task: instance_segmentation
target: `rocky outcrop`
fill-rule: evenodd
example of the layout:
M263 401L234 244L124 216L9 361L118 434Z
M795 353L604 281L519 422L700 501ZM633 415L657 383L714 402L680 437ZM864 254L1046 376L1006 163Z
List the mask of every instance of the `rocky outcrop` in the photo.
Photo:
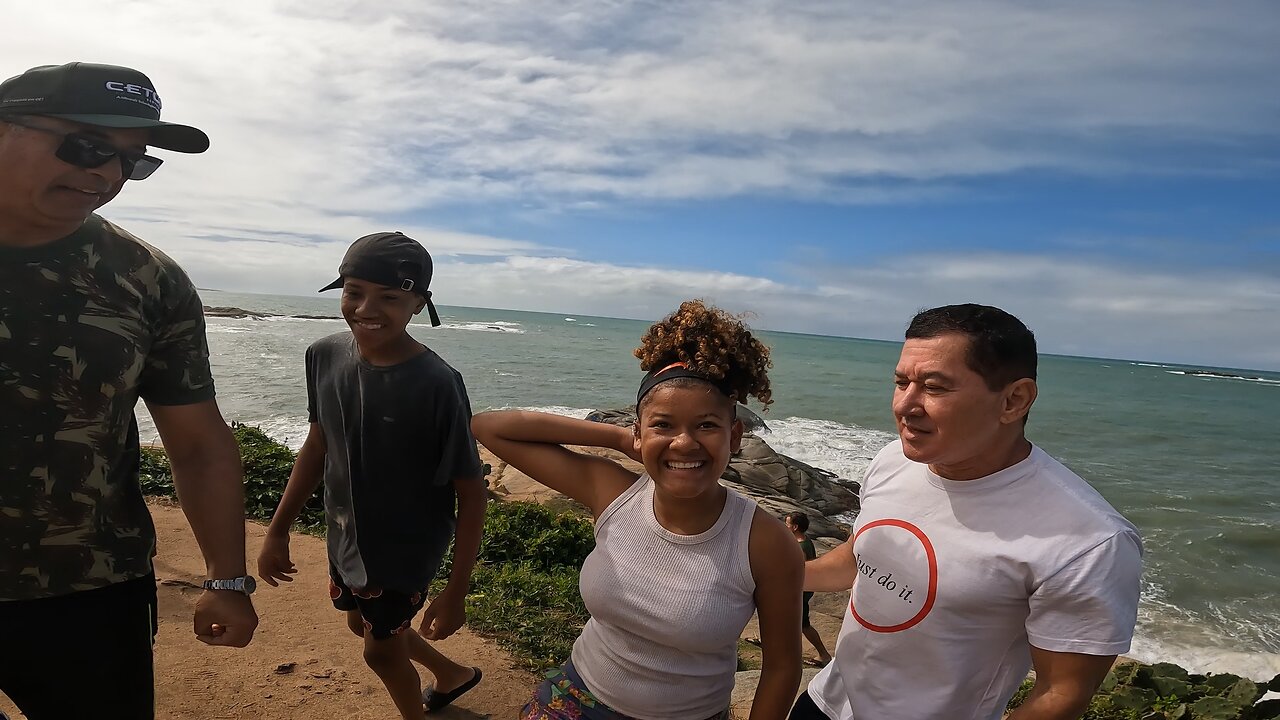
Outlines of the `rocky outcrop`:
M804 511L810 518L810 534L822 551L847 538L847 526L830 519L838 514L858 511L858 483L840 479L833 474L776 452L755 432L769 432L762 419L740 406L739 415L751 432L745 433L740 451L733 456L722 478L724 484L753 499L763 508L779 517L793 511ZM487 453L485 460L492 465L491 486L498 496L542 502L561 502L565 499ZM634 408L618 410L600 410L590 413L586 419L628 427L635 424ZM581 451L607 456L638 472L643 471L642 466L619 453L595 448L577 448Z
M204 306L204 316L209 317L217 317L239 319L248 319L260 320L271 317L289 317L299 319L315 319L320 320L341 319L336 316L322 315L308 315L304 314L294 315L280 315L282 314L246 310L241 308L225 306Z
M759 505L779 517L797 510L805 512L810 518L809 534L816 538L847 539L847 528L828 518L843 513L856 513L859 507L857 482L840 480L833 474L774 451L764 440L753 434L744 434L740 451L734 455L721 479L724 483L755 499Z
M204 306L204 313L206 317L220 317L242 319L246 318L259 319L272 316L275 314L252 311L234 307L218 306Z

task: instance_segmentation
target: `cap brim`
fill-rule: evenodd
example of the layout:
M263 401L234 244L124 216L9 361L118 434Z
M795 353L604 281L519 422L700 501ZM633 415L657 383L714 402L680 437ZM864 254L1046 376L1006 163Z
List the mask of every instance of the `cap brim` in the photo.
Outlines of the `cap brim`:
M210 140L204 132L194 127L129 116L97 114L50 114L49 117L55 117L91 125L114 128L136 128L151 129L148 145L168 150L193 154L205 152L210 147Z
M334 289L338 289L342 287L344 283L343 277L339 277L328 285L320 289L318 292L323 292Z

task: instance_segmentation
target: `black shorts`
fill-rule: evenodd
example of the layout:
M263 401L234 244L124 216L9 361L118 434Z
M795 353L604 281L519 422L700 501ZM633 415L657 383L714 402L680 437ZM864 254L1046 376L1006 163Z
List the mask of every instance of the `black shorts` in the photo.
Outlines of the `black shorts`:
M157 595L154 574L102 588L46 599L0 602L0 691L9 697L30 720L82 718L154 719L154 689L153 648L157 619Z
M388 589L368 588L354 591L346 586L335 569L330 567L330 597L336 609L344 611L359 610L364 621L364 631L377 639L387 639L409 629L413 618L424 605L426 598L426 589L410 593Z
M797 698L788 716L788 720L832 720L816 705L806 688Z
M811 592L804 592L802 602L802 628L810 627L810 611L809 602L815 593Z

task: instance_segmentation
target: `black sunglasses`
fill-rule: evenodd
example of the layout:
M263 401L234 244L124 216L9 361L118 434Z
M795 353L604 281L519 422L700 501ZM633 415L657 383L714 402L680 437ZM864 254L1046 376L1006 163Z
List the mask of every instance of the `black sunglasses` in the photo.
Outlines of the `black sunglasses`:
M50 128L33 125L11 119L2 119L5 123L62 137L62 142L55 151L55 156L66 163L83 168L98 168L117 158L121 161L123 176L131 180L142 180L152 175L164 161L139 151L130 151L122 150L103 140L83 132L73 132L67 133Z

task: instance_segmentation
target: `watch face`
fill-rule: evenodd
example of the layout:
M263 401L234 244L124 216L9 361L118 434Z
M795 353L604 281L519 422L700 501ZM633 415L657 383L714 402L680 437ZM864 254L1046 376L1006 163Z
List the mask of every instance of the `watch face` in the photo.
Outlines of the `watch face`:
M244 591L247 595L253 593L256 589L256 581L254 577L250 575L251 576L245 576L243 580Z

